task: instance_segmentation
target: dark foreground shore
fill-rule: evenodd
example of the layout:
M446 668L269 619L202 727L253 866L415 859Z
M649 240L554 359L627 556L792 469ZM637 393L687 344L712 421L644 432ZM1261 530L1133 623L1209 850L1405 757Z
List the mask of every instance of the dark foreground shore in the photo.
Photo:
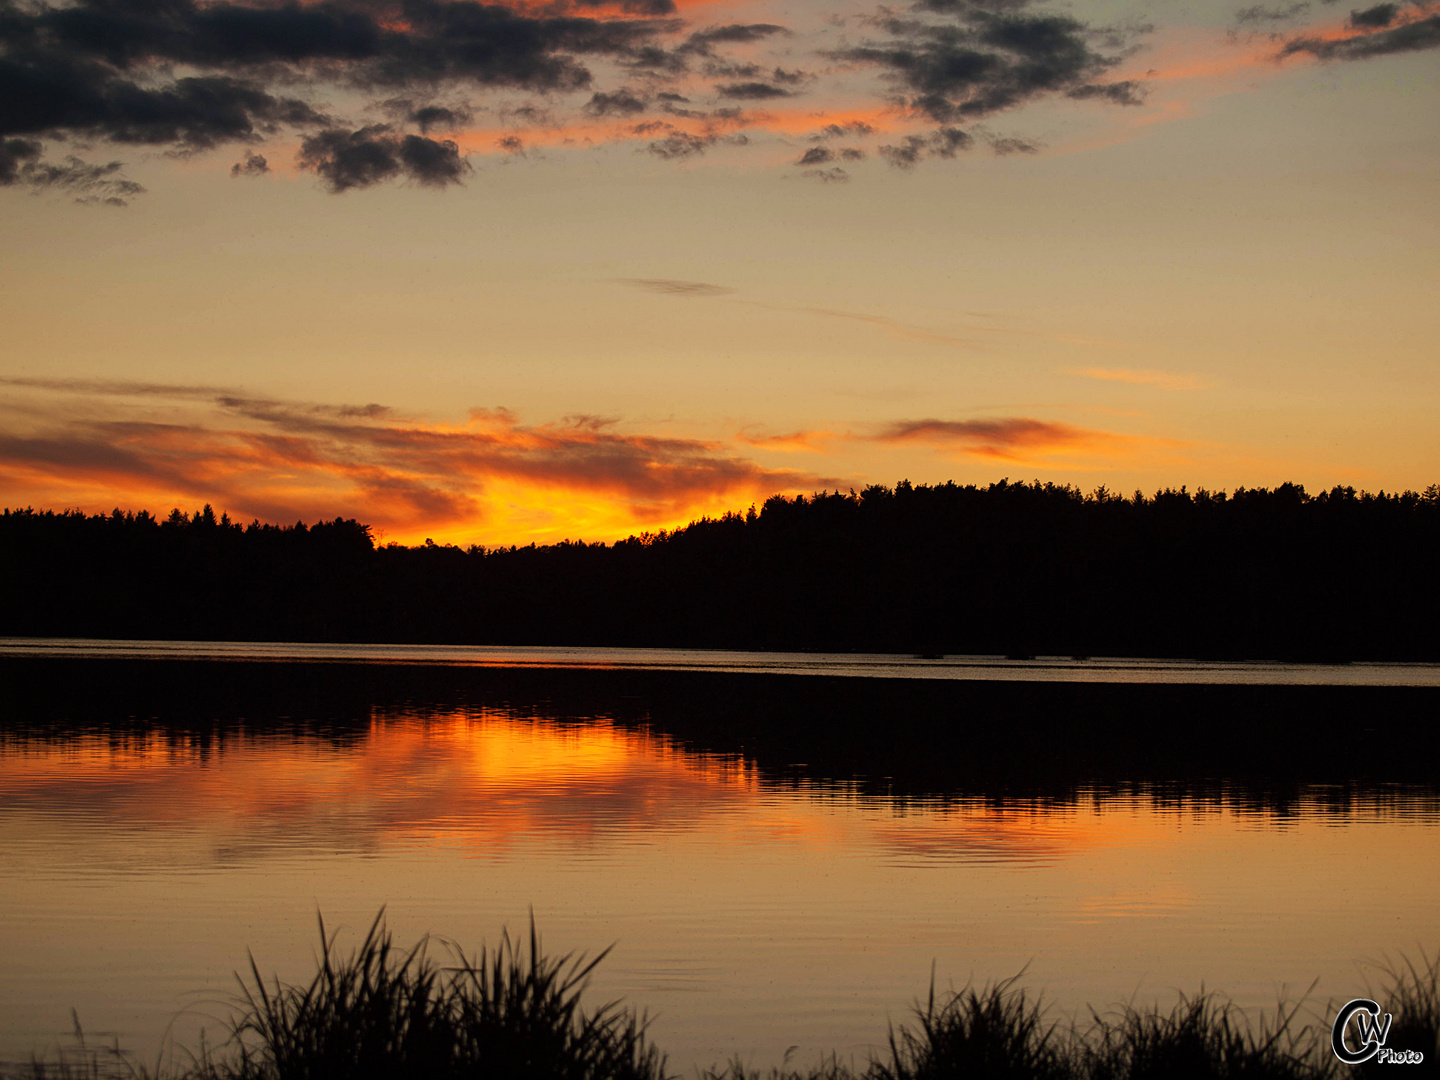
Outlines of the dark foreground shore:
M645 1015L620 1002L589 1008L580 1000L589 975L604 957L545 957L535 931L474 955L422 941L408 948L395 947L381 913L358 948L342 954L321 922L317 972L308 984L288 985L263 978L252 957L219 1045L175 1048L151 1070L127 1057L121 1048L96 1049L87 1045L77 1016L74 1044L0 1070L7 1080L159 1078L170 1080L442 1080L479 1077L513 1080L665 1080L673 1075L662 1049L647 1039ZM1369 1045L1364 1024L1348 1023L1337 1037L1333 1024L1341 1003L1281 1002L1273 1013L1250 1019L1213 992L1182 996L1171 1009L1126 1007L1065 1024L1049 1016L1043 1002L1015 979L937 996L933 987L908 1022L891 1029L888 1049L864 1062L827 1059L806 1067L755 1072L739 1060L700 1072L700 1080L989 1080L1194 1080L1228 1078L1304 1080L1388 1074L1392 1063L1404 1063L1406 1076L1435 1075L1440 1017L1440 958L1440 954L1394 968L1376 1004L1388 1016L1381 1045ZM1365 1061L1342 1063L1334 1049L1338 1037L1341 1050Z

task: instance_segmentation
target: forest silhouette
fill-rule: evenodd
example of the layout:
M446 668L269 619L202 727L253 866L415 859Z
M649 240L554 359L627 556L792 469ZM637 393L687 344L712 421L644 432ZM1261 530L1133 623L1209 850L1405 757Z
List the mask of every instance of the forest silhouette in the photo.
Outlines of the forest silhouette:
M1341 487L1313 496L1297 485L1219 492L1172 490L1130 497L1054 484L916 485L905 482L856 492L772 497L760 507L610 544L574 542L528 547L376 546L369 527L352 519L287 526L235 522L207 507L192 514L9 510L0 515L0 635L167 639L698 647L950 654L1188 657L1315 661L1440 659L1440 576L1440 491L1369 494Z

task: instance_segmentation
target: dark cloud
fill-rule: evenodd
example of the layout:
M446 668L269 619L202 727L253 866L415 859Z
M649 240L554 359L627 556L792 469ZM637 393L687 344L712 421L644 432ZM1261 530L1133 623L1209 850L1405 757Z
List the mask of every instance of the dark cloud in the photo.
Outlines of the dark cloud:
M713 129L700 135L672 128L669 124L652 122L636 126L634 130L638 135L660 130L668 132L663 138L650 142L646 148L648 152L664 160L677 160L697 156L715 144L723 142L733 145L746 145L750 141L743 133L724 135ZM718 110L708 116L721 120L739 120L739 113L727 110Z
M460 128L471 119L471 111L462 108L429 104L410 110L405 118L418 126L422 134L427 134L432 130L454 131Z
M1034 143L1015 137L991 137L986 140L994 153L1001 156L1016 154L1034 154L1039 152L1040 147Z
M708 54L714 45L724 43L751 43L779 34L789 34L785 27L774 24L729 24L711 27L692 33L683 46L682 50Z
M340 63L357 83L374 85L420 85L445 79L541 89L574 89L589 82L589 72L575 62L574 55L617 55L648 41L668 23L647 19L608 20L571 16L529 16L500 5L467 0L402 0L395 12L358 0L326 0L306 5L290 2L251 5L221 2L201 5L194 0L81 0L60 7L44 0L32 8L12 8L0 31L0 41L28 55L103 65L114 72L142 69L169 61L202 68L255 70L260 64L309 65L324 61Z
M1307 0L1297 0L1299 1L1281 6L1269 7L1259 4L1236 11L1235 19L1238 25L1246 25L1285 20L1308 11L1311 5Z
M397 141L386 124L351 132L335 129L325 130L302 141L299 161L302 168L314 169L326 182L330 190L337 193L356 187L365 187L398 176L400 169L396 147Z
M1122 22L1105 26L1093 26L1087 28L1087 35L1092 42L1105 49L1132 52L1137 50L1141 39L1155 33L1156 25L1133 17ZM1323 0L1323 2L1336 2L1336 0Z
M337 191L375 175L405 175L425 184L450 183L463 171L445 144L423 139L376 146L339 145L335 133L346 126L298 95L296 89L328 82L364 89L416 90L423 103L395 115L426 132L453 128L469 119L467 109L423 102L440 86L518 87L544 92L582 90L593 80L584 58L636 59L661 35L681 29L679 21L654 17L674 10L670 0L639 0L621 5L632 17L586 17L573 14L529 14L477 0L398 0L394 7L371 0L212 2L180 0L0 0L0 139L105 140L188 153L231 143L252 143L288 130L325 129L306 137L313 165L323 161ZM82 185L81 172L68 166L53 174L55 184ZM339 167L336 154L369 162L352 170ZM19 176L12 152L0 171ZM407 106L409 99L395 98L379 107Z
M1440 15L1433 16L1375 32L1338 40L1328 40L1310 37L1299 37L1288 42L1280 52L1281 57L1305 53L1322 60L1360 60L1392 54L1440 48ZM1363 17L1380 9L1373 8L1359 14ZM1390 5L1378 5L1382 9Z
M672 21L652 19L598 19L569 16L532 17L499 5L466 0L404 0L402 8L408 31L387 31L386 48L352 73L356 82L378 85L412 85L454 80L482 85L515 86L547 91L584 89L591 83L591 73L574 58L591 55L622 57L651 42L658 33L677 28Z
M943 158L953 158L958 152L969 148L973 143L972 137L962 130L957 128L942 127L930 135L928 142L930 154Z
M833 167L826 169L813 169L805 171L802 175L808 178L815 179L825 183L848 182L851 176L843 168Z
M673 0L618 0L618 7L627 14L645 16L662 16L674 14L676 10ZM617 4L617 0L573 0L574 7L595 9Z
M1016 12L1030 5L1032 0L957 0L918 0L914 5L915 10L951 15L966 15L977 11L988 12Z
M632 116L646 111L649 103L647 99L639 96L626 87L609 93L601 92L595 93L586 106L586 111L595 116Z
M338 193L354 188L366 187L403 175L423 186L441 187L460 182L469 165L459 156L457 143L449 140L437 140L413 134L398 135L387 125L373 125L359 130L327 129L302 140L299 160L302 168L311 169L323 178L329 190Z
M1351 12L1349 22L1352 27L1370 29L1376 29L1388 27L1394 22L1399 10L1399 5L1395 3L1381 3L1370 8Z
M926 135L908 135L901 144L880 146L879 152L892 166L902 169L911 169L920 161L928 157L953 158L961 151L969 149L974 143L974 138L960 128L943 127Z
M871 125L862 121L850 121L843 124L832 123L813 133L810 138L817 141L832 138L855 136L866 136L874 133L876 129Z
M686 132L674 131L662 139L656 140L648 144L647 151L664 160L676 160L700 155L714 142L713 136L697 136Z
M761 69L752 64L738 64L722 61L717 54L716 46L730 44L745 44L762 40L772 35L790 33L785 27L773 24L729 24L709 27L693 32L678 47L668 48L654 42L637 43L621 51L620 60L627 67L653 75L680 75L688 72L691 60L698 57L707 59L706 73L712 77L744 77L741 72L759 73ZM663 23L664 30L680 29L678 21L672 20ZM662 25L659 20L654 20L657 26Z
M512 134L502 137L496 141L496 147L508 154L517 155L524 155L525 151L524 144L520 137Z
M668 115L682 118L703 120L708 118L710 114L702 110L684 107L690 105L690 99L675 93L662 92L655 96L661 110ZM668 128L668 124L664 122L656 122L654 127L648 130L659 130ZM645 133L640 131L637 125L637 133Z
M716 86L717 93L722 97L739 100L764 100L791 96L791 92L781 87L761 81L741 82Z
M716 46L731 44L746 44L763 40L774 35L791 33L788 29L776 24L728 24L709 27L693 32L677 47L670 49L652 43L630 49L620 58L623 64L651 75L680 75L689 71L691 61L697 57L705 60L703 67L705 74L713 78L750 79L760 76L765 71L758 64L725 60L718 55ZM797 81L805 76L776 68L775 82ZM667 28L676 28L679 24L667 23Z
M902 88L908 107L942 123L962 118L985 116L1045 95L1086 90L1121 59L1121 55L1100 53L1093 45L1093 38L1110 36L1066 15L1025 13L1017 4L995 8L949 3L930 6L930 10L953 14L943 21L888 17L879 22L891 39L844 50L835 55L847 61L877 66Z
M9 185L20 181L22 167L39 158L44 150L42 144L36 140L18 139L0 140L0 185Z
M536 127L556 127L555 119L548 109L534 104L524 104L519 106L501 110L501 116L506 118L513 123L528 125Z
M865 156L864 151L858 148L841 148L833 150L827 147L818 146L807 149L795 163L800 166L817 166L831 163L837 161L855 161L862 160Z
M745 84L745 88L754 91L750 96L763 97L787 96L781 87L795 87L812 77L806 72L775 67L768 70L760 64L709 60L703 67L704 74L709 77L730 79ZM726 96L747 96L743 93Z
M912 168L925 157L925 147L926 141L923 136L912 135L899 145L889 144L880 147L879 152L893 167L904 169Z
M741 80L758 78L762 74L764 69L757 63L738 63L712 60L706 62L703 67L703 73L707 76L713 78L725 78Z
M620 278L614 280L618 283L666 295L692 297L725 295L735 293L735 289L709 283L665 278L655 279Z
M0 135L22 134L49 137L102 137L121 143L166 146L182 151L204 150L228 142L250 140L279 130L283 125L298 126L321 123L325 118L301 100L274 96L253 83L226 75L183 77L151 89L102 65L49 55L16 57L13 51L0 58Z
M622 59L622 63L627 67L637 72L652 76L676 76L684 74L688 69L687 54L683 48L672 51L657 45L650 44L637 47L626 54Z
M118 161L110 161L102 167L76 157L69 157L59 163L41 160L22 169L23 180L32 187L52 187L68 194L79 203L103 203L109 206L124 206L146 189L133 181L119 175L123 164Z
M458 184L469 167L468 163L460 157L458 146L453 140L438 140L407 133L399 142L398 155L403 170L408 177L423 186L442 188L450 184Z
M56 190L70 195L77 203L125 206L131 198L145 191L141 185L120 175L123 164L117 161L101 165L86 162L72 155L60 162L44 161L41 156L44 148L38 141L23 139L0 140L0 185L24 185L36 190Z
M244 160L232 166L231 171L231 177L258 176L271 172L266 158L262 155L248 152Z
M1078 100L1099 99L1112 104L1125 105L1143 105L1145 90L1141 84L1132 79L1113 83L1087 84L1073 88L1066 92L1067 97Z

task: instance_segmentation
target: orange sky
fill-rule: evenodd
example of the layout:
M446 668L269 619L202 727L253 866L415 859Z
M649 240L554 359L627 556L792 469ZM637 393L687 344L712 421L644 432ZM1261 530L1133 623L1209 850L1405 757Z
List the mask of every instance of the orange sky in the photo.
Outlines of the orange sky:
M1428 1L1341 11L1306 3L1194 13L1180 5L931 9L819 8L802 0L470 8L459 4L345 16L379 35L301 57L284 8L256 7L290 52L230 56L206 23L221 1L186 9L169 37L136 42L133 61L93 60L111 88L244 75L262 93L212 117L198 97L173 127L18 112L0 138L0 319L0 504L99 510L212 506L244 521L360 517L387 540L496 543L618 538L748 506L772 495L879 483L1040 479L1115 490L1300 484L1418 490L1440 478L1435 247L1439 13ZM40 20L33 31L83 60L87 44ZM0 48L41 77L44 62L0 34ZM194 28L183 72L166 52ZM478 46L521 27L497 53Z

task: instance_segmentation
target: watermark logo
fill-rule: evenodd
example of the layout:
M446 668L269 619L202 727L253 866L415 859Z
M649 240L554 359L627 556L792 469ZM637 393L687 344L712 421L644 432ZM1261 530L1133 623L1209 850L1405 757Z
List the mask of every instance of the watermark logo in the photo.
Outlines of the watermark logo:
M1393 1050L1385 1048L1393 1018L1391 1013L1381 1014L1381 1007L1373 999L1352 999L1339 1010L1332 1028L1332 1049L1339 1061L1352 1065L1357 1065L1375 1058L1379 1063L1418 1064L1423 1061L1423 1054L1413 1050ZM1352 1049L1348 1037L1352 1029L1358 1042L1358 1049Z

